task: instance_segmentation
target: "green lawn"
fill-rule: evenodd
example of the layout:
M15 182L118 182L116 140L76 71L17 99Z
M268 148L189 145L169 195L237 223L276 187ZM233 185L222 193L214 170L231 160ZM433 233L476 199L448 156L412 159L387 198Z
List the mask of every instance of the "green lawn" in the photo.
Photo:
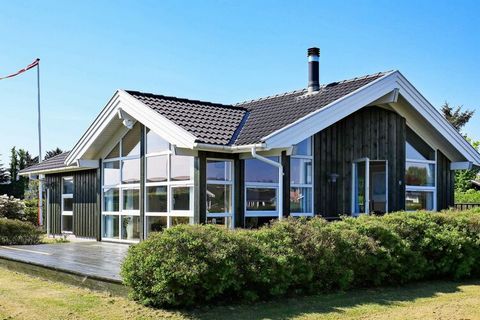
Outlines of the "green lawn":
M17 273L0 268L0 319L389 319L480 319L480 280L463 283L449 282L430 282L404 287L373 290L365 290L308 297L248 305L205 308L200 310L180 311L155 310L141 306L129 300L40 279Z

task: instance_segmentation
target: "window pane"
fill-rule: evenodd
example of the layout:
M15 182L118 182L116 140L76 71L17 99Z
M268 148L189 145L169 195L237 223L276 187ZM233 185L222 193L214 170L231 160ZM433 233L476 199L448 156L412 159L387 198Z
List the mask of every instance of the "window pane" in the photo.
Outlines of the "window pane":
M293 146L292 154L293 156L298 155L312 156L312 148L311 137L310 137Z
M274 183L278 183L278 168L272 165L266 163L257 159L246 159L245 162L245 182L259 182ZM269 159L278 162L278 157L269 157Z
M170 149L169 143L162 138L154 132L147 128L146 141L146 152L149 153L159 152L171 150Z
M173 198L172 209L175 210L190 210L190 192L191 188L189 187L174 187L176 188L172 188Z
M118 212L119 210L119 189L115 188L111 188L109 189L105 189L104 192L104 208L103 210L107 212Z
M146 163L147 177L147 182L160 182L167 181L167 177L168 173L167 171L168 161L168 154L163 156L147 157Z
M230 181L232 180L231 175L231 162L229 161L215 160L208 160L207 163L207 180L224 181Z
M123 189L123 210L139 210L139 189Z
M73 180L73 178L63 178L63 194L73 194L74 185Z
M207 217L207 224L212 224L226 227L227 228L231 228L232 224L232 217Z
M276 189L268 188L247 188L247 210L252 211L276 211Z
M312 204L312 188L291 188L290 193L290 211L294 213L313 213Z
M138 240L140 237L140 217L138 216L123 216L121 217L122 221L121 223L122 229L122 239L127 240Z
M67 232L72 232L73 230L73 216L71 215L63 215L62 218L62 231Z
M432 192L418 191L406 191L406 210L408 211L425 209L426 210L434 210L434 201L433 197L434 193Z
M168 212L167 205L167 186L156 186L154 187L146 187L147 197L147 212Z
M231 190L231 185L218 185L209 184L207 187L207 213L232 213Z
M73 198L63 198L63 211L66 212L72 212L73 210Z
M103 164L104 178L104 185L115 185L120 184L120 165L119 161L114 161L112 162L106 162Z
M122 138L122 155L123 157L128 156L139 155L140 153L140 135L141 129L140 124L141 123L137 122L132 129L130 129L126 135Z
M271 217L246 217L245 220L245 227L250 229L254 229L259 228L268 224L273 220L275 219Z
M193 165L193 157L187 156L182 156L172 155L171 158L171 179L174 181L190 180L191 176L190 175L191 169Z
M419 186L435 186L435 165L433 164L424 163L406 162L406 175L405 180L406 185Z
M118 158L120 155L120 150L119 152L120 146L120 145L121 144L117 143L110 153L104 158L107 159Z
M149 234L152 232L160 232L167 228L167 217L161 216L148 216L146 217L147 221L147 234Z
M140 181L140 159L132 159L130 160L123 160L122 163L122 183L124 184L135 183L139 183Z
M173 226L181 224L192 224L193 222L193 218L189 217L172 217L171 220L171 226Z
M103 218L103 237L106 238L119 238L119 216L109 215L104 215Z
M312 184L312 161L308 159L291 158L291 166L290 170L291 174L291 184Z

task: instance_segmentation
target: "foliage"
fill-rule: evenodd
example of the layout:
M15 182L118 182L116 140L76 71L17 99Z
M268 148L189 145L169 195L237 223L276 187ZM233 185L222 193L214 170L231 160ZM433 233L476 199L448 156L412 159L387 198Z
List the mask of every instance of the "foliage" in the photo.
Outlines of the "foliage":
M0 195L0 218L4 218L13 219L23 220L25 216L24 212L25 208L25 204L20 200L13 197L14 196Z
M5 168L2 162L0 160L0 184L9 182L10 181L10 177L9 173ZM1 153L0 156L1 158Z
M0 245L15 245L38 244L41 239L42 231L30 223L18 220L7 219L5 218L0 218Z
M475 112L475 110L462 110L463 106L458 106L454 108L450 106L448 102L446 102L441 106L441 111L445 118L459 131L465 126L467 122L471 119Z
M474 189L468 189L468 190L464 192L456 190L454 198L456 203L480 203L480 191L478 191Z
M328 290L401 284L426 279L457 279L480 275L480 210L471 210L463 213L453 211L441 213L423 212L408 213L404 212L390 214L382 217L364 216L357 218L346 218L341 221L328 223L320 218L306 219L287 219L256 230L229 230L215 226L178 226L152 236L144 242L131 247L122 267L122 274L125 284L132 288L133 297L146 305L161 306L188 306L223 301L248 301L300 294L313 294Z
M63 153L64 151L61 149L57 147L57 148L47 151L46 152L44 159L45 160L49 159L55 156Z
M25 205L24 214L24 221L27 221L35 225L38 225L38 199L32 199L28 200L23 201Z

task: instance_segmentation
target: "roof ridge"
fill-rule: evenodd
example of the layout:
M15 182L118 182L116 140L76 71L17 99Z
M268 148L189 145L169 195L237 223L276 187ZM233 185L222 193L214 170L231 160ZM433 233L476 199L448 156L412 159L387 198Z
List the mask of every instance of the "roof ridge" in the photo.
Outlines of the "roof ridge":
M230 104L215 103L215 102L206 101L194 99L183 98L174 96L167 96L167 95L144 92L133 90L123 90L126 92L133 95L140 95L169 100L172 100L182 102L192 103L196 104L207 105L215 107L230 108L239 109L245 111L246 111L246 109L242 107Z
M246 100L245 101L233 104L235 106L242 106L240 105L256 102L262 101L283 96L299 93L307 91L307 88L301 88L303 89L298 89L291 91L276 94L258 98L254 99ZM392 72L395 70L388 70L390 71L376 72L378 73L369 74L362 76L332 82L325 84L320 85L320 89L327 87L328 85L333 83L340 84L365 79L382 75L382 76Z

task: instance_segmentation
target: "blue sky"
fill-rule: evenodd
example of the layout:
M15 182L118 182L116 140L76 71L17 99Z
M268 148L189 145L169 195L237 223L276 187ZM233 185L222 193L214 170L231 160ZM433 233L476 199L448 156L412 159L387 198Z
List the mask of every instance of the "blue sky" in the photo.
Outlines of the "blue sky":
M321 49L321 82L326 83L385 70L398 69L421 91L432 104L439 106L446 100L455 105L461 104L468 108L480 107L480 94L478 76L480 72L480 1L474 1L266 1L45 1L2 1L0 13L0 76L16 71L39 57L41 61L41 72L44 150L58 147L70 150L117 88L131 89L217 102L232 103L305 87L307 79L306 48L318 45ZM0 130L0 151L4 165L8 162L9 150L13 145L37 153L36 100L36 73L31 71L15 78L0 81L0 112L2 119ZM464 130L468 135L480 140L480 110Z

